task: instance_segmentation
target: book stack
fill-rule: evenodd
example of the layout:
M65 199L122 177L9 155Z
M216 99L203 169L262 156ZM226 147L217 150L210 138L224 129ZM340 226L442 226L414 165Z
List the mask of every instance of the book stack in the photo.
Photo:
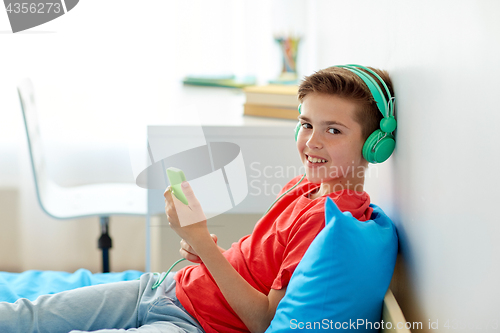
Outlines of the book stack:
M297 119L298 115L298 110L299 101L297 97L298 91L298 87L294 85L266 85L264 86L251 86L244 88L246 99L244 106L244 114L247 115L278 118L293 119Z

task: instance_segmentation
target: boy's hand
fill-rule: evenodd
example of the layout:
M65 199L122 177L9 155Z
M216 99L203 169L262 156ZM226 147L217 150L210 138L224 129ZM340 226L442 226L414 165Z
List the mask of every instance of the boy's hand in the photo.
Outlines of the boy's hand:
M164 193L165 201L165 210L170 226L180 237L184 239L190 244L200 241L204 241L211 238L208 231L206 218L201 206L188 182L182 182L182 189L190 205L186 205L174 196L172 194L169 186Z
M183 239L180 242L181 247L179 251L182 257L194 263L201 263L202 261L196 252L191 246L190 244ZM215 243L217 244L217 240L218 240L217 236L214 234L210 234L210 235ZM222 253L223 249L221 249Z

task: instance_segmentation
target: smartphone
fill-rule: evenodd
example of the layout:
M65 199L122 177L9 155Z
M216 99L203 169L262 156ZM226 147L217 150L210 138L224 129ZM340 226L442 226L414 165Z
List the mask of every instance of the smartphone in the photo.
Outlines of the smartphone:
M170 183L171 189L171 191L177 199L178 199L183 203L187 205L188 205L188 201L186 197L181 188L181 183L187 180L186 179L186 178L183 171L180 169L173 167L171 167L166 170L167 177Z

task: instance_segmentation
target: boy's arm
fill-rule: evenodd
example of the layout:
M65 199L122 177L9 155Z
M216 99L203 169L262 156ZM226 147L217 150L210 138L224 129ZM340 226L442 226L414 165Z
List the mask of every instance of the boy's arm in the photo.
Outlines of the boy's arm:
M228 303L251 332L264 332L268 327L275 314L279 302L283 297L286 291L286 287L280 290L271 289L268 297L251 286L233 267L220 252L214 242L200 241L195 241L193 247L211 274Z
M189 207L185 206L179 206L180 201L172 196L169 190L164 193L166 205L166 212L169 217L169 223L173 230L190 245L203 262L211 274L228 303L251 332L264 332L268 327L274 315L279 302L285 294L286 288L279 290L271 289L268 297L251 286L233 267L222 254L219 248L208 231L206 220L196 223L181 226L176 209L176 204L180 209L191 210L196 216L200 215L195 211L201 208L190 186L185 181L186 187L182 186L189 203Z

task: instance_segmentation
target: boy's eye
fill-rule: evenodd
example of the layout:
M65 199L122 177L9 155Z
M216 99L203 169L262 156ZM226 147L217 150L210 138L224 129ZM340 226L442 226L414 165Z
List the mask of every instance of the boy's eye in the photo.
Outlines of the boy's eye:
M329 128L328 131L329 133L334 134L340 134L341 132L337 129L333 128Z
M302 123L302 127L306 129L311 128L313 127L308 123Z

